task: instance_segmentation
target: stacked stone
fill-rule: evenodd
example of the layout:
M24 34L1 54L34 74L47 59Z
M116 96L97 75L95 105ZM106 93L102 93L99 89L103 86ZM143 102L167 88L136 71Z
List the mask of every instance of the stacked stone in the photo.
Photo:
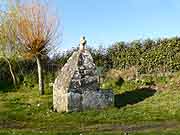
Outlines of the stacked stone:
M62 69L61 72L56 79L54 85L53 94L53 98L54 110L60 112L82 111L87 110L93 108L103 108L113 104L113 95L112 91L105 91L99 90L97 80L96 67L93 61L93 59L90 53L86 49L85 51L81 51L75 52Z
M71 81L70 87L70 91L73 91L81 94L85 91L94 90L95 92L98 88L97 81L96 71L96 67L90 54L88 51L84 51L86 52L81 52L79 56L78 64L78 68L77 69L74 73L73 77Z
M55 80L53 87L53 105L54 111L61 112L61 111L65 111L69 110L68 107L68 97L70 93L68 93L69 90L69 86L71 82L71 80L73 76L76 69L78 69L77 65L78 65L79 54L78 52L74 52L72 56L69 58L67 62L61 70L58 75L56 79Z

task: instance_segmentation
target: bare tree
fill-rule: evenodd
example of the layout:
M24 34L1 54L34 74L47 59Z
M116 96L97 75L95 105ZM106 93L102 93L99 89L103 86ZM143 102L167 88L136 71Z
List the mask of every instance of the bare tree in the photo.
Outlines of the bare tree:
M7 13L3 11L0 11L0 58L2 58L8 63L10 74L11 74L14 86L16 87L17 83L17 79L13 69L13 65L12 65L11 61L16 59L18 55L17 55L15 42L14 38L15 40L15 35L11 35L14 34L10 32L11 30L9 26L10 26L10 22L11 22L9 17ZM12 40L9 40L10 39Z
M14 31L16 31L16 37L18 42L20 46L20 52L23 57L28 58L35 58L37 63L38 72L39 88L39 94L42 95L44 94L44 83L42 69L42 64L41 62L42 56L47 55L47 54L53 47L57 37L58 29L58 24L59 22L58 17L53 15L50 11L47 4L40 2L38 4L37 0L36 2L33 1L29 3L17 4L16 3L17 8L17 12L15 16L13 15L11 16L12 20L16 26L14 27Z

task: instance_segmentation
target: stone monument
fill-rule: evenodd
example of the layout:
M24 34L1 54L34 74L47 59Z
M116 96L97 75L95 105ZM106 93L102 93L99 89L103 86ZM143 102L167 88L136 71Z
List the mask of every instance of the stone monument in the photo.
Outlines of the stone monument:
M96 71L96 67L93 61L93 59L89 51L85 49L86 41L84 36L80 40L80 44L79 51L75 51L61 70L55 80L53 87L53 107L54 111L61 112L83 111L91 109L95 109L104 108L112 105L114 96L111 90L100 90L98 87Z

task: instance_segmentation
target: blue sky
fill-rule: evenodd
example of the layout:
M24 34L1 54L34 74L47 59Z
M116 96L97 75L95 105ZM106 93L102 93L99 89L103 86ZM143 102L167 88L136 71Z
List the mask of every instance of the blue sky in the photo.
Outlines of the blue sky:
M63 37L58 39L62 41L58 46L61 48L67 49L78 46L80 36L85 35L87 39L89 46L98 47L99 45L108 46L118 41L130 41L138 39L154 38L152 39L167 37L180 36L180 0L49 0L52 8L54 9L56 7L61 19L61 29ZM4 7L1 1L0 8Z
M63 37L61 47L66 48L70 48L76 46L78 42L81 35L85 35L88 41L88 45L92 46L96 46L100 45L107 46L117 41L131 41L137 39L153 38L166 37L178 36L180 33L180 0L54 0L57 7L62 20L62 27Z

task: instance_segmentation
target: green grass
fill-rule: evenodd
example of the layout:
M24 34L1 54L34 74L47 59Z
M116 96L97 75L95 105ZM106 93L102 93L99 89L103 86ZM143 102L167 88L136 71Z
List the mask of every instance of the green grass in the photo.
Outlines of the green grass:
M52 134L80 134L81 132L87 134L124 134L124 132L129 132L129 134L136 135L147 134L148 132L155 135L155 134L160 133L157 135L164 134L175 134L176 132L180 133L180 89L176 80L173 85L169 86L167 90L154 92L149 94L149 90L138 89L139 86L144 85L141 80L139 81L127 81L120 86L115 89L118 97L120 106L116 107L111 107L106 109L98 110L94 110L83 112L61 113L57 113L52 111L52 91L49 89L45 95L41 97L38 96L38 92L37 87L31 89L27 88L21 88L15 91L11 89L0 93L0 134L15 134L19 135L26 134L43 134L47 135ZM168 84L169 78L163 78L159 80L155 77L155 83ZM114 84L113 87L116 87Z

